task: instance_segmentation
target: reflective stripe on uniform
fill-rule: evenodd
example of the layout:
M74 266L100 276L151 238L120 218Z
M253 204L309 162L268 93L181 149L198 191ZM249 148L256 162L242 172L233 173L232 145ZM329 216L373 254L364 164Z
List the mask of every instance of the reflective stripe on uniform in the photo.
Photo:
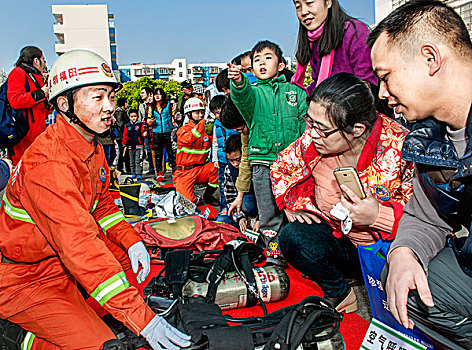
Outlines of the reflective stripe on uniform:
M28 332L25 337L22 343L21 344L21 350L28 350L32 348L32 346L35 336L33 333L29 332Z
M180 153L181 151L185 153L194 154L205 154L210 152L212 150L210 149L190 149L185 147L181 147L183 148L177 150L177 153Z
M129 287L129 283L124 272L122 271L110 278L106 281L100 284L90 295L102 306L109 300L114 296L118 294L124 290Z
M126 221L126 220L121 211L120 211L113 214L106 216L97 222L99 223L99 224L102 228L105 234L106 234L106 230L110 229L113 226L117 224L122 221Z
M208 182L208 185L211 187L219 187L219 185L217 184L215 184Z
M35 223L29 215L26 210L13 207L8 200L8 199L5 192L3 199L5 211L12 219L27 222L32 224L36 224Z
M202 137L201 136L201 133L200 133L194 128L191 130L194 136L198 138Z
M93 213L98 205L99 201L97 200L96 200L93 205L92 210L91 208L90 213Z

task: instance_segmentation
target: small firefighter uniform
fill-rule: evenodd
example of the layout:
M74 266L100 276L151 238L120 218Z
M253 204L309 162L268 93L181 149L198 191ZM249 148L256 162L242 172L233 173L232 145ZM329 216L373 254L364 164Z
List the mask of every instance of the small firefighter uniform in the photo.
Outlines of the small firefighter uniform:
M188 199L194 202L196 198L193 189L196 184L200 184L208 182L208 186L214 187L218 187L218 171L213 162L206 163L211 150L212 138L205 133L205 119L203 119L196 125L191 119L188 124L180 127L177 132L177 146L176 169L173 177L176 190Z
M102 146L88 143L64 118L59 117L57 123L49 127L39 136L25 153L9 180L0 209L0 250L1 254L0 273L0 317L17 324L29 331L23 349L98 349L107 340L115 338L112 332L84 301L76 286L78 281L93 298L116 318L137 334L148 324L155 315L145 303L135 287L130 286L122 267L100 236L104 234L108 240L125 251L141 239L116 206L108 191L110 176Z

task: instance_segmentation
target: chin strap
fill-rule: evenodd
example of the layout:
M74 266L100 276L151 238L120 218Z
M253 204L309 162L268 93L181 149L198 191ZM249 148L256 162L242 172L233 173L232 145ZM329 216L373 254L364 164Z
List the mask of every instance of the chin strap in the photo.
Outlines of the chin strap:
M93 138L96 139L98 134L97 132L93 130L88 127L75 115L74 110L74 106L73 95L71 91L70 90L67 92L67 96L69 108L66 112L64 112L68 118L69 118L71 123L77 124L79 126L87 132L92 134L96 137Z

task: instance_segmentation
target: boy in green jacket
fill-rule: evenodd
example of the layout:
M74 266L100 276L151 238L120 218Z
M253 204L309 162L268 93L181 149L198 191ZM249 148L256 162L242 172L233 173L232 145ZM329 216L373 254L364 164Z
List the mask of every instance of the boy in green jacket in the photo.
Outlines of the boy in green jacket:
M303 118L308 108L306 101L307 94L304 90L297 86L290 84L280 72L285 68L285 62L280 47L276 44L269 41L261 41L252 48L251 57L254 74L258 79L257 85L251 85L245 75L241 74L241 66L229 64L228 77L231 81L231 97L246 122L249 129L249 160L252 166L254 188L259 212L260 228L267 246L267 253L269 257L276 258L280 255L277 236L283 224L284 214L277 206L272 191L270 176L270 166L280 152L304 133L306 127Z

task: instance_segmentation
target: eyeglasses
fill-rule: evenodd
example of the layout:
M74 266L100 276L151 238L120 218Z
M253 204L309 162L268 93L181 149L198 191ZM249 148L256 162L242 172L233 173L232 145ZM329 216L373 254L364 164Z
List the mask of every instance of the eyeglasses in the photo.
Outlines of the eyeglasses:
M323 130L316 126L314 124L311 120L307 118L308 116L307 114L303 116L303 119L307 125L309 129L313 129L320 137L325 138L326 138L340 130L340 128L336 128L331 130Z

